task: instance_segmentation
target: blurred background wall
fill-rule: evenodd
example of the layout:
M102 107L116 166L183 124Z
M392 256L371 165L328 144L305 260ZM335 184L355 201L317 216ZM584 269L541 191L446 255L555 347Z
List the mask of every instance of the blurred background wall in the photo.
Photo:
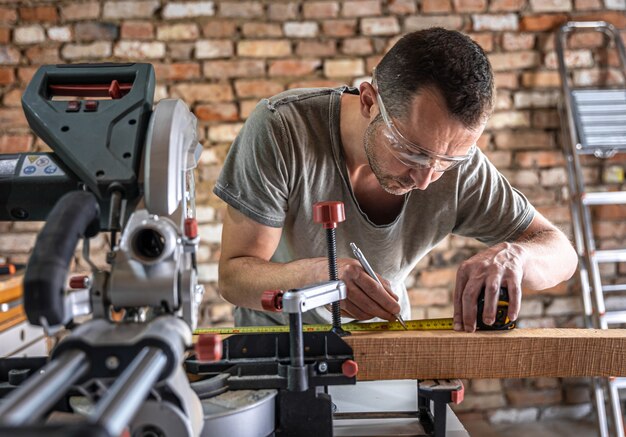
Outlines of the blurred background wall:
M554 49L554 31L567 20L606 20L621 29L626 28L626 0L357 0L305 1L208 1L170 2L163 0L114 1L30 1L0 0L0 153L47 151L47 146L31 134L20 106L21 95L37 67L41 64L137 60L154 64L157 80L156 98L179 97L185 100L199 118L199 135L204 147L197 188L198 216L201 225L200 278L207 290L200 317L203 326L232 324L231 305L221 299L216 288L223 204L211 192L229 145L258 100L290 88L354 84L367 79L384 52L404 33L433 26L441 26L467 33L485 49L494 68L498 91L497 108L478 145L519 190L546 216L571 236L563 155L560 149L560 123L557 112L560 84ZM586 380L539 379L527 380L468 380L466 400L456 408L462 419L486 418L492 421L525 421L556 417L582 417L592 412ZM415 319L452 316L452 295L457 265L482 247L476 242L451 236L421 261L407 282ZM581 327L581 303L577 276L569 282L541 292L526 290L519 325L523 327ZM620 82L616 53L604 49L600 34L582 34L571 39L566 61L575 71L573 77L576 84L613 83ZM24 263L27 259L41 223L0 223L0 261ZM622 244L626 229L626 210L614 207L596 208L597 232L603 247ZM601 166L590 164L585 170L591 181L620 187L622 183L623 162L616 158ZM91 255L102 265L107 242L105 238L98 238ZM617 279L626 273L626 265L614 264L605 266L604 274ZM77 252L74 270L89 270ZM608 304L626 306L625 298Z

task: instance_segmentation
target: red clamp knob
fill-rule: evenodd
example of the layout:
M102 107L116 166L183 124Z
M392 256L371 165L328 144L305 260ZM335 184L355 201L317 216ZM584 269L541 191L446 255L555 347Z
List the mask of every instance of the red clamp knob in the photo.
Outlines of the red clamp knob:
M350 378L355 377L358 373L358 363L352 360L348 359L342 363L341 370L342 368L342 374L347 377Z
M84 275L79 275L81 276L75 276L71 277L69 283L69 287L72 289L82 289L88 287L89 285L90 280L88 276Z
M323 224L324 229L333 229L337 227L339 223L345 221L344 203L340 201L326 201L313 204L313 222Z
M282 304L283 290L267 290L263 292L261 301L263 309L266 311L275 312L281 311L283 307Z
M461 387L457 390L452 392L451 395L451 401L455 404L459 404L463 401L464 397L464 387L461 383Z
M186 237L193 240L194 239L198 236L198 229L197 220L194 218L187 218L184 222L184 232Z
M194 347L197 359L203 362L211 362L220 360L222 356L222 342L219 334L200 334Z

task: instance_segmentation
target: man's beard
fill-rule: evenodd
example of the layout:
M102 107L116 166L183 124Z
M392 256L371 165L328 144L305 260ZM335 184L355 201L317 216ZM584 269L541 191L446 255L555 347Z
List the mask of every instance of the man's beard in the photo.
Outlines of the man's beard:
M414 182L410 177L402 178L392 176L386 173L382 168L376 154L376 149L377 145L375 144L376 132L379 126L384 123L380 112L368 126L364 135L364 143L366 155L371 169L384 191L390 194L397 195L403 195L414 188Z

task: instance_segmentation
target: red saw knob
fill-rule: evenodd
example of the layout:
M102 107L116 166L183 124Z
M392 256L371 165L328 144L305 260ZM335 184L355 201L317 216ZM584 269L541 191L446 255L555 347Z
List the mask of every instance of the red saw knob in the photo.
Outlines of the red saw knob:
M326 201L313 204L313 216L314 222L322 224L325 229L333 229L337 227L339 223L345 221L344 203L340 201Z
M191 239L195 239L198 235L198 227L197 220L193 218L186 218L184 222L184 228L185 236Z
M220 335L216 334L200 334L194 347L197 359L203 362L211 362L220 360L222 356L222 343Z
M282 304L283 290L267 290L263 292L261 301L263 309L266 311L274 312L278 312L282 310Z
M72 289L82 289L88 287L89 283L89 277L84 275L80 275L82 276L72 276L70 279L69 283L69 287Z
M342 374L350 379L358 374L358 363L352 360L348 359L342 363L341 370L342 368Z

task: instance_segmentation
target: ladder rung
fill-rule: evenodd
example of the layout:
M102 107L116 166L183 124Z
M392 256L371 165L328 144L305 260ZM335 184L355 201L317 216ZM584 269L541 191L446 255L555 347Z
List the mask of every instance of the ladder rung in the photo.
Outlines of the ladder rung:
M581 89L579 90L573 90L572 94L577 102L589 102L600 101L604 102L609 101L622 101L626 100L626 89Z
M607 324L622 324L626 323L626 311L610 311L605 313L603 317Z
M585 205L598 205L621 204L626 204L626 191L621 191L617 192L593 192L583 193L581 196L582 203Z
M598 250L593 253L592 257L595 261L599 263L622 262L626 262L626 250Z
M602 291L606 293L625 291L626 291L626 284L616 284L612 285L606 285L602 286Z

